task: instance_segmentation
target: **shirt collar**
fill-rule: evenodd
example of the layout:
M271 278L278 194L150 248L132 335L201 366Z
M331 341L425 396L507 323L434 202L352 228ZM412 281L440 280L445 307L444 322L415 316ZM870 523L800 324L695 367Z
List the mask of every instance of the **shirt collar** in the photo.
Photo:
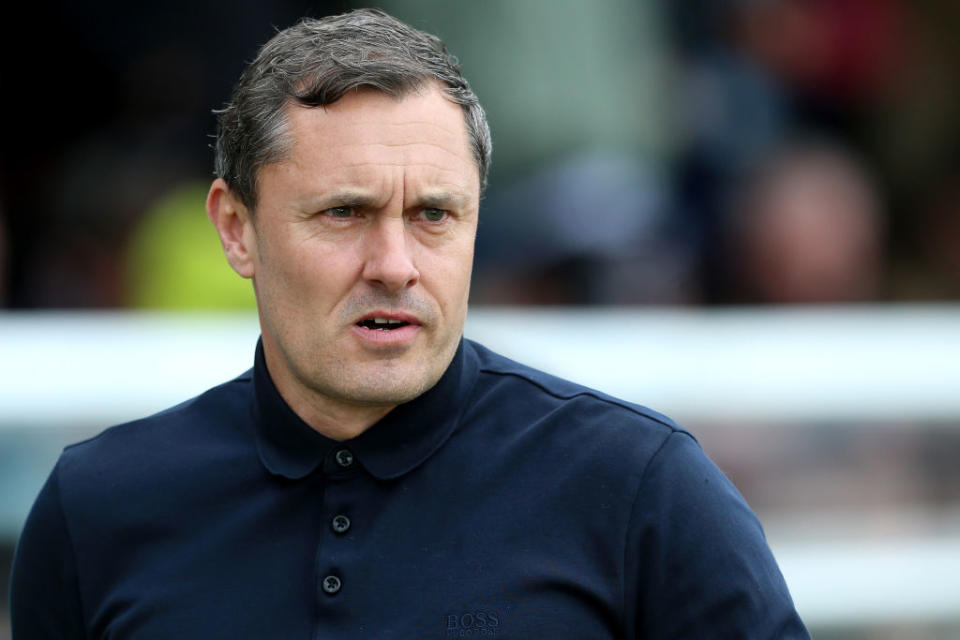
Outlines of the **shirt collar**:
M291 409L279 394L267 370L261 341L257 345L253 375L253 414L260 458L270 472L292 479L302 478L312 473L336 450L347 447L364 468L377 478L386 479L398 477L420 465L444 444L457 426L460 414L477 375L478 365L472 349L466 349L462 339L451 363L435 386L414 400L396 407L383 418L357 437L343 442L337 442L316 432Z

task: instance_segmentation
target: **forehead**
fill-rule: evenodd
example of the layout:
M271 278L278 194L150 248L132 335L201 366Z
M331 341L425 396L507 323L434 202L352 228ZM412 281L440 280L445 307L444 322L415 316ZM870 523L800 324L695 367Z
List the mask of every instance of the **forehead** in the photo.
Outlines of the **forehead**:
M264 168L264 178L270 176L296 182L305 189L316 190L393 180L401 176L408 186L432 186L455 190L468 197L479 192L479 171L473 156L462 108L445 97L438 87L432 85L398 98L370 88L350 92L333 104L322 107L287 106L289 151L281 161Z

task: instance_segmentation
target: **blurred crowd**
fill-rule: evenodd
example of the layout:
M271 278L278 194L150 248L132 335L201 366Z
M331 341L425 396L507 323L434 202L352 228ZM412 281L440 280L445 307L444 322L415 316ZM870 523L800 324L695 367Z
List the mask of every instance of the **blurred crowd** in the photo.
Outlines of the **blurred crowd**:
M663 5L671 57L670 90L674 147L666 164L668 176L658 184L634 160L605 159L606 170L595 161L549 164L540 174L489 200L490 213L504 219L507 231L482 250L491 268L480 272L479 299L500 302L651 304L766 304L954 300L960 295L960 156L960 109L956 41L950 34L960 18L960 7L947 1L901 2L894 0L680 0ZM610 221L611 227L600 231L586 220Z
M960 72L955 27L960 26L960 6L947 0L675 0L654 5L662 41L661 98L667 103L666 152L654 154L597 145L543 155L530 167L497 167L498 153L510 154L511 137L498 138L496 124L512 117L493 108L495 173L482 207L473 299L477 304L729 304L957 300L960 292ZM6 20L1 80L6 89L2 107L7 128L0 153L0 301L7 308L240 308L253 306L251 289L228 271L202 213L202 194L211 173L212 108L222 104L243 63L278 25L289 24L304 11L296 2L234 2L228 14L218 5L179 1L142 7L110 1L91 6L23 7L45 25L44 46L28 64L14 34L24 24ZM350 8L348 1L312 4L313 16ZM473 51L461 57L482 64Z

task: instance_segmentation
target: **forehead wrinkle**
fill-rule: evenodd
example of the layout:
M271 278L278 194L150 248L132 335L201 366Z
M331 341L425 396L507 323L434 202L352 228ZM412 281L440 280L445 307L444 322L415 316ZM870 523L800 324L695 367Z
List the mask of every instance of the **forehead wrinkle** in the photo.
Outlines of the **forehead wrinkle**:
M420 141L409 143L371 142L352 142L329 146L328 151L342 151L347 157L337 164L397 164L389 159L399 155L403 162L410 163L409 155L427 150L434 154L439 154L454 161L461 163L465 166L477 166L472 154L466 156L442 144L424 141ZM419 157L414 164L430 164L432 159L428 157ZM378 149L386 152L378 156Z
M451 168L450 164L439 162L433 162L423 161L412 164L402 159L393 160L367 159L348 162L343 162L336 165L337 169L347 169L369 167L374 171L378 168L382 168L389 167L393 168L410 169L414 171L437 171L455 173L459 173L455 168Z
M424 161L412 164L401 159L390 161L386 161L375 159L368 159L341 163L336 168L342 170L343 177L346 181L361 184L372 182L375 176L377 180L388 180L387 176L376 176L378 170L388 168L401 171L406 182L413 179L420 183L439 183L455 186L456 190L465 192L469 191L469 185L464 180L465 176L458 170L445 163ZM337 170L325 174L328 177L339 178Z
M390 182L396 175L385 175L381 172L387 168L391 174L399 170L407 179L414 178L419 182L437 182L455 186L457 191L470 191L467 176L472 176L474 172L464 174L451 163L444 162L439 158L418 158L414 164L404 155L388 154L393 157L358 157L351 159L342 159L323 168L319 172L307 158L292 157L285 162L274 165L270 170L289 175L288 179L297 184L307 185L309 189L336 190L341 188L367 192L381 189L384 182Z

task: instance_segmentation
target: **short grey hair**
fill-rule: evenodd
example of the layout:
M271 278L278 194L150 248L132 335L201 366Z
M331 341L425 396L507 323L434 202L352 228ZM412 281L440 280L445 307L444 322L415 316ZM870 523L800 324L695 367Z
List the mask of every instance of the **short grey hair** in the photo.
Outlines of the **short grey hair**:
M445 94L463 109L468 135L479 173L481 194L485 188L491 156L492 144L486 116L476 96L461 74L457 60L437 37L414 28L378 9L360 9L345 14L319 19L307 18L277 34L262 47L254 61L244 70L227 104L214 112L218 117L215 150L215 174L225 181L252 212L257 205L257 173L265 165L283 160L290 147L286 109L289 104L317 107L334 103L349 91L366 86L400 98L434 80L443 84Z

